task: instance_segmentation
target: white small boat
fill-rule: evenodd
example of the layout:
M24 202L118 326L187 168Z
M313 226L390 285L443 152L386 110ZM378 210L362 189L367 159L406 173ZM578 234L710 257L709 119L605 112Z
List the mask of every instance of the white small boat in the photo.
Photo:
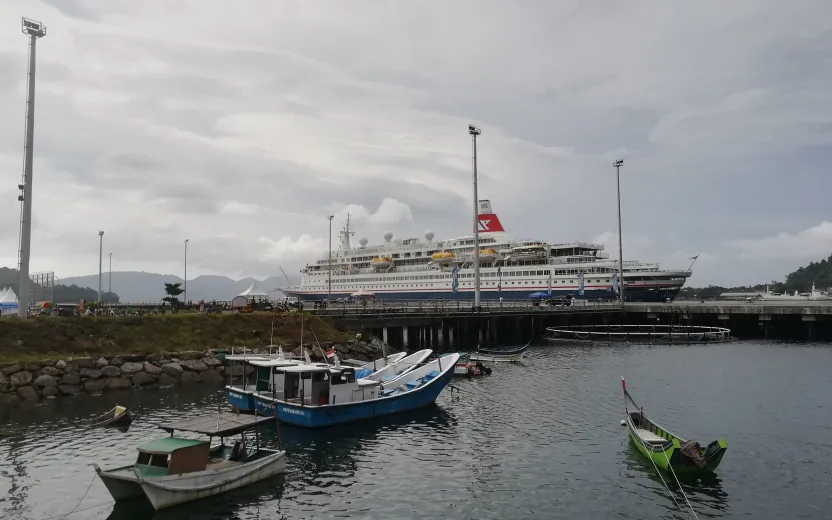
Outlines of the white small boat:
M415 368L424 362L432 353L432 349L425 349L415 352L415 353L388 364L380 369L362 378L356 375L356 379L369 380L380 382L390 381L399 377Z
M406 352L401 352L389 356L380 358L368 363L363 364L357 367L355 373L356 378L364 378L381 369L391 364L396 363L408 355Z
M113 498L117 502L144 496L157 510L226 492L286 471L285 451L260 448L258 444L259 437L255 428L260 424L275 419L245 415L219 414L196 417L160 427L172 435L138 445L138 460L132 465L104 471L94 464L95 471L102 480ZM209 436L208 441L173 436L175 431L190 432ZM244 432L255 429L255 448L247 449ZM240 434L242 438L230 446L225 444L224 439ZM215 437L220 437L220 444L212 447L210 440Z
M521 361L526 351L530 347L530 342L522 346L502 349L482 349L478 348L476 352L469 354L468 358L470 361L491 362L514 362Z

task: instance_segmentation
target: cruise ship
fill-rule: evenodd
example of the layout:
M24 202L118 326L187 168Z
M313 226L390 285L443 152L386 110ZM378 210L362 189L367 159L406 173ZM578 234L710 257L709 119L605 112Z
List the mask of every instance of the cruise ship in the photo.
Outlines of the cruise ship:
M339 249L329 254L304 268L300 286L283 289L284 293L304 301L326 300L330 289L333 300L357 294L388 300L473 300L475 290L474 235L434 242L434 232L426 231L423 240L416 238L394 239L393 233L386 232L383 245L368 246L367 238L360 239L357 248L350 243L353 235L348 216L346 224L341 232ZM527 299L534 293L545 293L554 297L571 297L591 299L613 299L619 297L618 261L610 259L603 245L580 242L553 244L540 241L515 239L507 234L488 200L480 200L478 210L480 253L480 300L510 300ZM662 302L676 297L686 280L691 274L691 270L661 270L658 264L625 260L623 270L625 301ZM331 268L331 290L328 273Z

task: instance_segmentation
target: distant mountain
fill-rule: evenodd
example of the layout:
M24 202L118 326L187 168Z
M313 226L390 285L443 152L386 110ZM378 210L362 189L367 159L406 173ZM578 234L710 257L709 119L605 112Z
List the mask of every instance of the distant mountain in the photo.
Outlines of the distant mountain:
M96 278L96 289L71 284L67 285L63 284L56 284L51 292L51 294L39 285L32 286L32 294L35 302L50 299L55 302L66 303L76 303L83 299L88 302L92 302L98 299L97 288L97 275ZM11 287L15 293L19 295L18 280L18 271L12 268L0 267L0 290L6 287ZM102 301L109 303L119 301L119 296L105 291L102 294Z
M236 280L222 276L200 276L187 281L187 294L188 300L196 301L205 300L229 301L234 297L249 288L253 283L265 293L287 284L286 279L282 277L272 277L262 280L247 278ZM115 271L112 274L112 290L119 295L121 302L158 302L164 295L164 283L184 283L183 279L177 276L143 272ZM82 287L98 288L98 274L84 276L63 278L60 282L67 285L73 284ZM101 277L104 289L108 288L108 272ZM271 298L283 297L278 293L274 293Z

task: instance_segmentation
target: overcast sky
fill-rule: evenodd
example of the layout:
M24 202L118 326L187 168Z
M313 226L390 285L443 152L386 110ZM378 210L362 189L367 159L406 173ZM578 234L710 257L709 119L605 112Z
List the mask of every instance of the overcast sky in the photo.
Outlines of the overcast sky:
M387 229L398 237L421 236L430 228L440 238L470 233L472 205L469 123L479 125L479 196L489 198L509 233L553 242L598 240L618 255L614 158L621 158L624 256L678 268L698 253L692 285L766 282L832 253L832 196L829 170L832 157L832 5L829 1L529 1L418 1L4 0L0 4L0 144L0 265L16 266L20 209L16 200L23 155L27 38L19 32L21 15L45 22L49 33L38 44L32 252L32 271L54 271L59 278L98 272L98 229L104 229L104 257L113 252L113 269L183 274L183 240L188 237L188 273L267 277L284 268L295 278L302 264L324 254L328 235L327 214L335 214L332 239L349 211L359 237L378 243Z

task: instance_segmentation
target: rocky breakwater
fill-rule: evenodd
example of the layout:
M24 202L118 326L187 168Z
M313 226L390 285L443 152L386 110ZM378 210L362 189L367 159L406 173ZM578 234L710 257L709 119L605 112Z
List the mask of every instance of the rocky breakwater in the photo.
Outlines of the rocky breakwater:
M70 396L82 393L95 394L110 390L117 390L152 385L166 386L201 382L219 384L224 381L225 368L220 360L214 357L214 352L190 351L167 355L131 355L118 357L80 358L51 361L41 361L23 364L9 363L0 366L0 404L10 404L22 400L31 401L63 395Z
M381 340L376 339L366 342L357 338L348 341L342 344L326 344L334 348L339 358L343 360L350 359L361 361L372 361L381 358L384 352L389 355L399 352L399 351L385 344ZM320 353L316 350L315 354L318 354L320 360Z

